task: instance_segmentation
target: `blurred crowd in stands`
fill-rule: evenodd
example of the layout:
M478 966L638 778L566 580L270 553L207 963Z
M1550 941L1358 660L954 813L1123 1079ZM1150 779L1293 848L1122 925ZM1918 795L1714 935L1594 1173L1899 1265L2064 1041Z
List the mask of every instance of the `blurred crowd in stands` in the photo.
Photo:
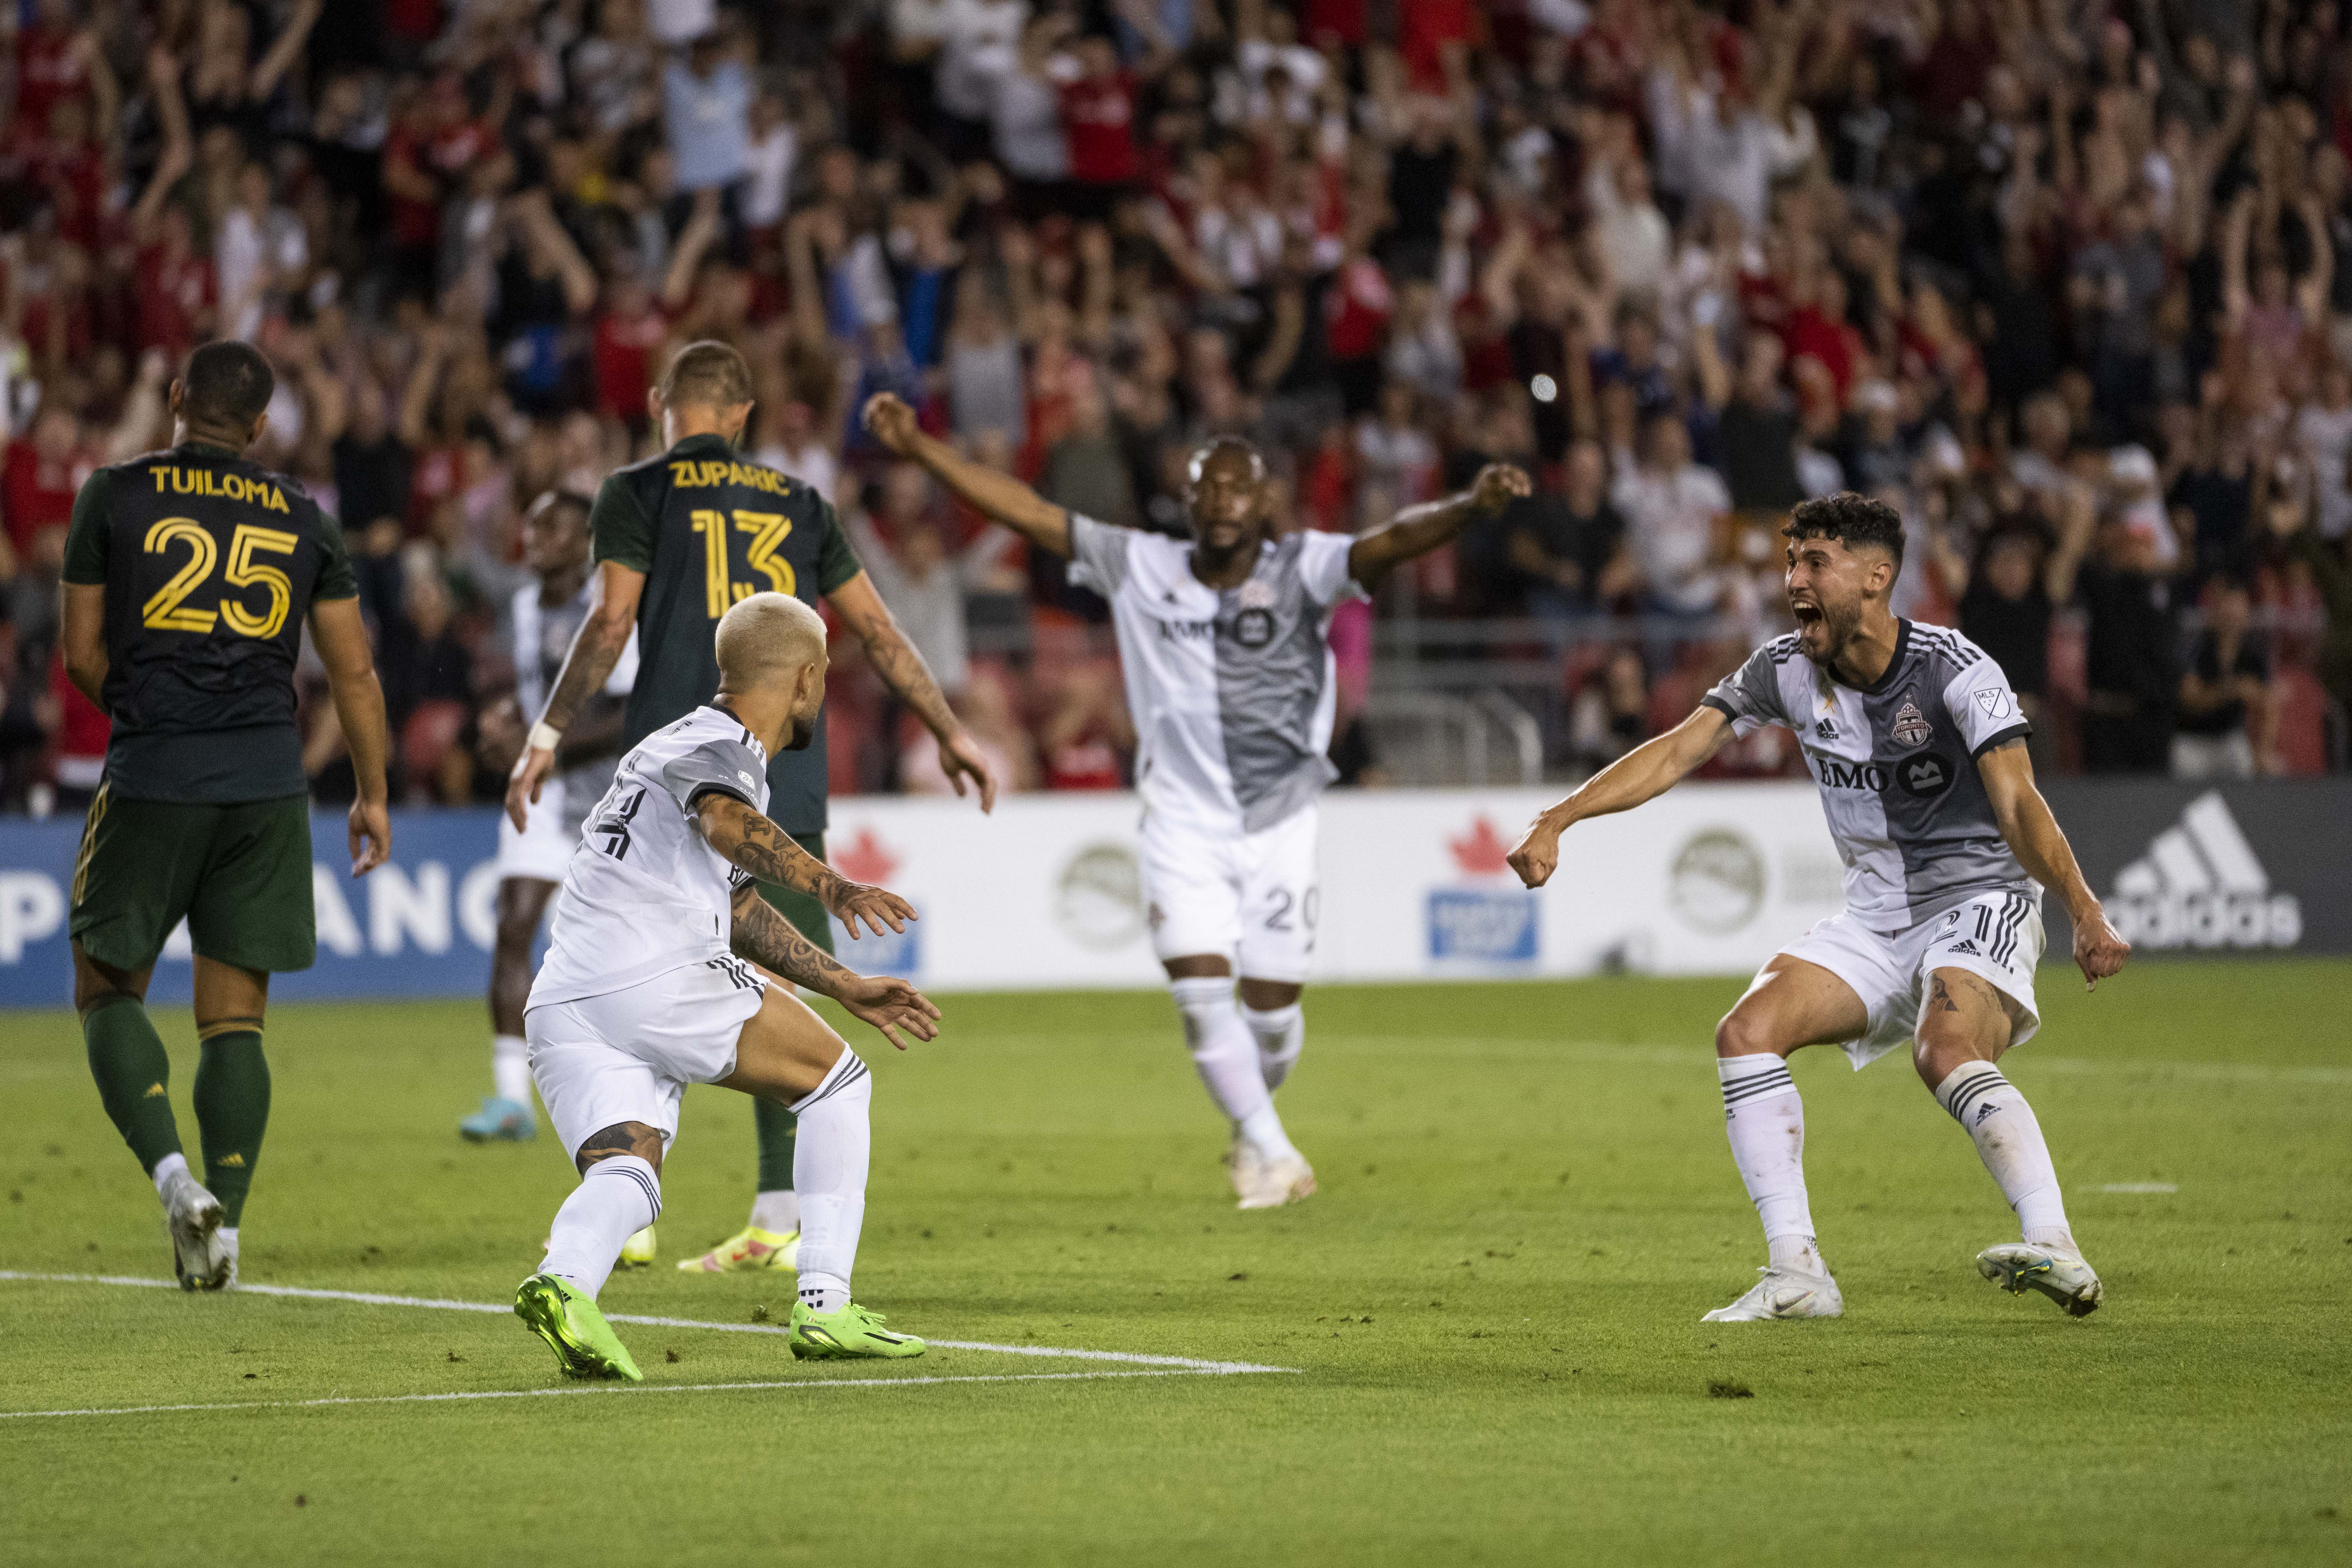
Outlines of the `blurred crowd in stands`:
M254 340L279 371L260 460L298 476L343 523L361 574L411 801L491 799L515 738L509 627L523 509L652 450L643 393L671 347L715 336L744 350L761 384L749 448L833 500L883 595L1018 788L1117 787L1132 747L1099 601L876 451L854 417L873 391L899 392L934 429L1094 517L1179 531L1182 457L1203 436L1239 431L1268 452L1286 527L1359 531L1503 458L1528 466L1538 490L1337 624L1347 774L1381 776L1360 715L1420 637L1482 628L1444 656L1537 668L1548 766L1589 770L1686 712L1704 686L1784 622L1776 527L1801 499L1849 488L1892 500L1911 537L1898 610L1961 629L2000 660L2032 708L2043 768L2229 776L2342 767L2352 664L2352 23L2331 0L9 0L0 155L0 803L55 810L95 784L106 725L58 673L56 579L75 487L91 468L167 442L162 388L191 346L216 334ZM830 721L837 791L944 787L845 647ZM309 750L323 797L350 785L328 705L314 702ZM1767 731L1717 760L1725 773L1795 771L1790 738Z

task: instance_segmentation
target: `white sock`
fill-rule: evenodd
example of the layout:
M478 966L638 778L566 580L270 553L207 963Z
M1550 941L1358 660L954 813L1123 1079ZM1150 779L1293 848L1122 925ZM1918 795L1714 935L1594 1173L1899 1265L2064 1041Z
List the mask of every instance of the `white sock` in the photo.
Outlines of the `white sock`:
M566 1279L593 1300L609 1276L628 1237L657 1220L660 1210L659 1178L652 1164L635 1155L614 1155L593 1163L555 1216L540 1271Z
M789 1235L801 1227L799 1197L794 1189L758 1192L751 1212L750 1224L758 1228L780 1235Z
M1296 1002L1284 1008L1262 1011L1243 1005L1242 1015L1256 1042L1262 1077L1269 1092L1281 1087L1299 1058L1304 1043L1303 1006Z
M1234 1001L1234 982L1228 975L1179 979L1170 987L1182 1020L1189 1050L1212 1099L1237 1126L1244 1139L1264 1158L1297 1157L1273 1107L1267 1084L1260 1067L1257 1048Z
M799 1299L818 1312L835 1310L850 1299L850 1282L862 1225L870 1154L871 1073L854 1051L845 1050L814 1091L790 1108L799 1119L793 1171L802 1237L798 1257Z
M1718 1074L1727 1112L1727 1130L1737 1166L1764 1228L1770 1264L1825 1272L1816 1244L1802 1168L1803 1121L1801 1100L1783 1058L1769 1053L1717 1058Z
M1990 1062L1978 1060L1958 1066L1934 1090L1937 1100L1972 1137L1983 1163L2018 1215L2024 1240L2036 1244L2074 1247L2058 1179L2038 1121L2026 1100Z
M168 1208L171 1201L171 1188L174 1182L183 1178L193 1180L184 1152L175 1152L161 1159L152 1171L151 1175L159 1196Z
M529 1109L532 1105L533 1083L530 1067L528 1043L522 1036L500 1034L494 1036L492 1061L495 1090L498 1096Z

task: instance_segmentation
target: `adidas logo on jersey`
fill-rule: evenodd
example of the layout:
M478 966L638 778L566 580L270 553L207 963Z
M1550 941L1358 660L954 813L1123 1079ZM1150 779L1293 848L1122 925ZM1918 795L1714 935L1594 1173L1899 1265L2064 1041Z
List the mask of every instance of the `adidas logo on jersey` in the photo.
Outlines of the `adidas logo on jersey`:
M2145 853L2118 872L2106 904L2107 916L2120 935L2136 945L2153 948L2293 947L2304 931L2299 901L2294 894L2271 891L2268 875L2219 791L2210 791L2190 803L2177 824L2158 834Z
M1972 941L1963 940L1948 950L1951 954L1976 957L1983 956L1979 950Z
M1829 719L1825 717L1816 721L1815 731L1817 738L1823 741L1832 741L1837 738L1838 732L1835 724Z

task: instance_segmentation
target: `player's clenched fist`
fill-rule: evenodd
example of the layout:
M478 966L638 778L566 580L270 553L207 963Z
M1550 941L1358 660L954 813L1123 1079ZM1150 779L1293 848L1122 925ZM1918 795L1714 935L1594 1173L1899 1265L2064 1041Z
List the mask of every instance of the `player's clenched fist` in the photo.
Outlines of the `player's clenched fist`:
M900 456L910 455L920 431L914 410L894 394L883 392L869 399L863 411L862 419L866 429L889 450Z
M908 1047L897 1031L903 1029L923 1042L936 1038L940 1009L908 983L894 977L879 976L859 979L843 987L836 998L846 1010L884 1035L900 1051Z
M1532 482L1525 471L1514 465L1504 463L1489 463L1481 468L1474 481L1473 491L1474 505L1482 512L1492 513L1507 505L1512 500L1525 498L1532 494Z
M837 879L820 898L828 910L838 918L853 940L860 936L858 922L862 918L871 934L880 936L886 921L893 932L903 932L904 922L920 918L906 900L882 888Z
M1559 830L1548 816L1538 816L1507 858L1507 864L1528 889L1542 887L1557 868Z
M2103 909L2095 905L2074 919L2074 957L2086 980L2086 990L2095 990L2096 981L2120 973L2131 950L2130 944L2118 934L2105 918Z

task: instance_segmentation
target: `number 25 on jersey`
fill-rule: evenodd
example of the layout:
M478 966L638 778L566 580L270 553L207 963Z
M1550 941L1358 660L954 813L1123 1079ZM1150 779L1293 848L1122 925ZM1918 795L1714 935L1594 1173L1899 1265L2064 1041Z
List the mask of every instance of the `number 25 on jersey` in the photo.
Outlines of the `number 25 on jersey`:
M268 640L281 632L292 605L292 584L283 569L256 561L257 552L291 555L300 544L298 534L244 523L235 529L221 580L229 590L260 586L268 593L268 608L257 616L241 595L216 589L212 609L194 606L185 602L211 579L219 562L218 545L212 532L195 520L178 516L157 521L146 533L143 547L148 554L166 554L182 546L190 552L187 561L142 605L142 625L152 629L210 634L218 619L238 635Z

